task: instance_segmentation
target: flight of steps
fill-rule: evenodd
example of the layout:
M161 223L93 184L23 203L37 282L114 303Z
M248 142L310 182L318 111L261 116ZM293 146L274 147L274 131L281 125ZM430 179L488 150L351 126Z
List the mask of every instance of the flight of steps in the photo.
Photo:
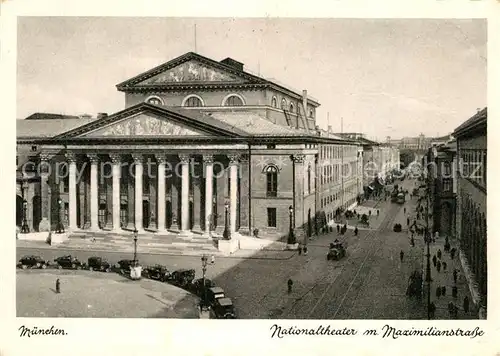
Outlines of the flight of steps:
M137 250L142 253L170 253L192 255L196 255L205 253L218 255L217 241L213 239L208 239L200 235L195 234L188 236L173 233L157 234L159 233L146 232L138 235ZM90 232L83 231L72 233L66 241L56 246L61 249L70 248L79 248L87 250L106 250L118 252L133 252L134 247L133 234L130 232L117 233L109 232Z

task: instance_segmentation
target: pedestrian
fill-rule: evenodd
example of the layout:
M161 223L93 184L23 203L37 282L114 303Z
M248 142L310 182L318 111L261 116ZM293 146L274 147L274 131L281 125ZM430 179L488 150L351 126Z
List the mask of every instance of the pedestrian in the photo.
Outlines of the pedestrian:
M447 287L443 286L441 288L441 294L442 296L446 296L446 288Z
M379 215L380 211L377 209L377 218Z
M347 224L344 224L344 228L343 226L344 230L344 234L346 232L347 228Z
M406 207L404 207L404 214L406 214Z
M458 275L458 270L456 269L454 269L453 274L454 282L456 285L457 281Z
M434 267L436 267L437 261L436 254L435 256L434 254L432 259Z
M439 261L437 261L436 268L439 273L441 269L441 262Z
M58 279L56 279L56 293L60 293L60 280Z
M448 304L448 308L449 314L450 319L453 318L455 306L453 302L449 302Z
M446 271L447 267L447 263L443 261L442 263L443 271Z
M417 220L420 219L420 214L421 213L417 212Z
M354 230L354 235L357 236L359 231L358 230L357 225Z
M452 294L453 298L457 298L458 294L457 286L456 285L452 287Z
M300 256L302 253L302 247L300 244L298 247L298 255Z
M341 225L337 224L337 233L340 233L340 226Z
M455 304L453 308L453 317L454 319L458 319L458 308Z
M440 260L442 256L442 251L439 249L438 248L437 256Z
M292 292L293 282L290 278L287 283L288 289L288 293L291 293Z
M400 252L400 261L403 262L404 257L404 253L402 249Z
M438 299L441 295L441 288L439 285L436 289L436 296Z
M407 226L409 226L410 222L409 216L407 219Z
M371 210L369 210L369 216L371 216Z
M436 307L434 303L435 302L431 302L431 304L429 306L430 318L433 319L434 319L435 315Z
M453 261L454 257L456 250L457 249L453 248L450 250L450 256Z
M411 246L414 247L415 246L415 242L413 237L412 235L410 242Z
M465 313L468 314L469 310L469 300L468 296L465 296L463 302L463 308Z
M307 247L308 246L305 246L303 247L304 255L307 255L308 250Z

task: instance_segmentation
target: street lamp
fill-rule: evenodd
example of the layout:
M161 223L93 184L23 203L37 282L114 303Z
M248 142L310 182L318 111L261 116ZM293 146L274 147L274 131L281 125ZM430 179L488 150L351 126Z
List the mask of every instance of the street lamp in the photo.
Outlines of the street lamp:
M27 202L24 198L23 201L23 211L22 222L21 233L29 233L29 228L27 222Z
M208 256L204 254L201 258L202 266L202 270L203 276L202 274L203 292L203 298L202 305L203 305L207 302L206 293L206 280L205 278L207 269L208 261ZM214 256L211 256L211 262L209 263L213 264L215 261Z
M225 206L225 225L223 234L223 238L226 240L230 240L231 238L230 229L229 231L228 222L229 205L226 201Z
M289 206L289 230L288 243L290 244L294 244L295 242L295 237L293 225L293 214L294 210L292 206Z
M134 236L134 253L133 262L134 266L137 266L137 246L138 234L138 230L136 229L135 228L133 232Z
M61 215L62 211L62 206L63 202L61 198L58 198L58 202L57 200L58 206L58 221L57 226L56 233L64 233L64 227L62 223Z

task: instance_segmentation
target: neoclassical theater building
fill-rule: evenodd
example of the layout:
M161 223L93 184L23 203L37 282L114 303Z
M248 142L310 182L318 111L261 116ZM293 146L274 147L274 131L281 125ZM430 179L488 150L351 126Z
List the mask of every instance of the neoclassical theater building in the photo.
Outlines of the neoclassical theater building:
M234 236L253 235L278 240L286 237L292 224L299 239L313 234L333 216L332 212L340 206L347 207L355 202L362 186L362 152L357 141L320 134L316 124L316 110L320 104L304 91L298 92L283 85L246 72L243 64L230 58L218 61L190 52L118 84L117 90L124 93L125 109L112 114L99 113L96 117L36 113L23 120L17 120L17 224L20 228L25 223L30 232L55 231L61 223L67 232L97 231L115 233L136 229L140 232L155 234L179 233L187 236L196 233L209 237L222 234L226 223Z

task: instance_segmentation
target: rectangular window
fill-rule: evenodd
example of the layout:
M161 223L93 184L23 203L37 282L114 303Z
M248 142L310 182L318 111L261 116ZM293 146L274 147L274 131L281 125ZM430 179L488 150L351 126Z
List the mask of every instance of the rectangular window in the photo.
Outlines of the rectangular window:
M444 179L443 180L443 192L450 192L451 190L451 179L447 178L446 178Z
M275 227L277 226L276 221L277 223L276 213L277 209L275 208L267 208L268 223L268 227Z

